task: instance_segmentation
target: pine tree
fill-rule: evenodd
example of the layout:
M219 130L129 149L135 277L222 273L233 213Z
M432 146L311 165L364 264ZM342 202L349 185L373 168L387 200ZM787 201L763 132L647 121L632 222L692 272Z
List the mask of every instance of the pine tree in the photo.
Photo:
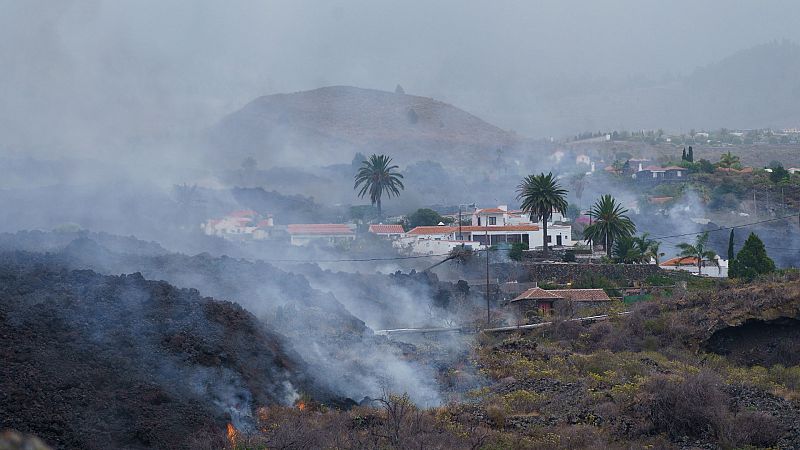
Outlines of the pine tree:
M736 265L734 245L734 229L731 229L729 239L728 247L727 251L728 267L728 278L735 278L736 273L737 269Z
M689 162L693 162L693 150L692 146L689 146L688 152L687 155L687 161Z
M747 280L751 280L757 276L775 271L775 266L774 262L767 254L763 243L756 234L751 233L740 251L736 256L734 267L729 267L729 278L742 278Z
M735 259L734 246L734 229L731 229L729 237L729 241L728 245L727 256L729 262L734 260Z
M682 152L682 156L681 160L684 161L688 160L687 159L686 147L685 149L685 146Z

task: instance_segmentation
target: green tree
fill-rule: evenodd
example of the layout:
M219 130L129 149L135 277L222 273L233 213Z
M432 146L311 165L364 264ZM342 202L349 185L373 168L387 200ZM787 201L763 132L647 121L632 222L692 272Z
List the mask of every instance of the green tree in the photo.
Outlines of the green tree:
M693 148L690 144L686 157L686 160L691 163L692 162L694 162Z
M632 236L636 230L636 226L627 215L628 210L622 207L609 193L601 197L592 207L589 211L589 216L593 219L593 223L584 229L584 237L589 240L596 243L601 242L606 250L607 256L611 256L613 244L618 239Z
M638 246L636 244L633 237L629 236L623 236L614 243L611 255L612 258L615 263L626 264L638 264L643 261L644 257Z
M773 183L777 184L784 180L789 179L790 173L779 163L772 163L769 167L771 171L769 174L769 178Z
M654 259L656 266L659 262L660 257L664 255L664 253L660 253L660 242L649 238L648 232L639 237L634 237L633 241L642 256L642 263L648 263Z
M729 239L727 252L727 256L729 263L729 267L735 258L734 243L734 229L732 228L729 235Z
M443 217L437 212L431 209L425 208L421 208L407 216L408 225L411 229L420 226L434 226L440 223L448 223L452 222L452 219Z
M734 263L729 268L729 278L741 278L751 280L759 275L773 272L775 269L774 261L768 256L763 243L755 233L750 233L742 248L736 256Z
M509 258L515 261L521 261L523 257L525 249L528 250L528 244L521 242L515 242L517 243L512 243L511 247L508 253Z
M728 168L740 168L741 166L740 158L736 155L734 155L729 151L721 155L719 163L718 162L719 167Z
M714 165L709 160L705 159L700 159L697 164L698 165L698 169L700 172L707 173L713 173L714 171Z
M717 255L713 250L707 249L707 244L709 236L708 231L696 237L695 244L681 243L676 246L681 250L678 256L680 257L679 261L682 261L686 259L696 259L698 263L698 274L702 275L702 267L707 263L719 267L719 263L717 259Z
M398 166L392 164L392 159L385 155L379 155L373 154L366 160L362 162L361 166L354 177L355 180L354 189L359 189L358 196L362 198L369 194L370 200L373 205L377 205L378 215L382 217L382 205L381 200L384 193L389 197L400 195L400 190L405 189L402 181L403 175L397 172Z
M549 250L547 228L547 223L549 219L554 211L565 214L568 205L566 199L567 190L563 189L551 172L547 174L531 175L524 178L522 182L517 186L517 199L521 200L521 210L530 215L531 220L535 221L542 220L543 226L543 234L544 252L546 256Z

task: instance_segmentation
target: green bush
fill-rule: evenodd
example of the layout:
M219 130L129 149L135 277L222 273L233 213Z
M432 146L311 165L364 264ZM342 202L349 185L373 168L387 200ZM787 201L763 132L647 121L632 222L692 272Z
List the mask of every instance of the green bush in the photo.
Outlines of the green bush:
M520 242L516 243L513 243L508 253L509 258L515 261L521 261L524 255L524 251L528 250L528 244Z

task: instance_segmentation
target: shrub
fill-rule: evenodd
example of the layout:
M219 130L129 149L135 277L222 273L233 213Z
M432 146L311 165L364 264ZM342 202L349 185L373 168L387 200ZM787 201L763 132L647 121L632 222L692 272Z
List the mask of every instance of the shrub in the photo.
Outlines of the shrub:
M543 395L538 393L525 390L516 390L503 396L503 399L509 410L518 413L530 413L536 410L544 399Z
M508 414L508 410L506 404L496 403L491 403L486 408L486 414L495 427L500 428L504 428L505 424Z
M702 371L696 374L687 375L684 379L676 379L663 375L655 375L644 385L647 396L645 402L647 419L655 431L664 432L674 438L686 436L697 438L705 437L709 435L719 437L728 425L729 415L727 407L729 399L720 389L720 380L710 371Z
M528 244L520 242L512 244L510 249L508 253L509 258L515 261L521 261L523 257L525 250L528 250Z

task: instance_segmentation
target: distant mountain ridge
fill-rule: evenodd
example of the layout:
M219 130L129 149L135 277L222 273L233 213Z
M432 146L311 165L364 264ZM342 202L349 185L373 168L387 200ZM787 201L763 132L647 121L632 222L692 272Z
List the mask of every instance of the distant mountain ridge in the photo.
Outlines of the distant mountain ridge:
M437 160L458 159L465 157L481 159L481 153L485 152L487 158L494 157L494 150L516 144L520 140L514 133L506 131L456 107L430 98L385 91L345 86L332 86L302 92L261 96L223 119L211 131L211 142L228 156L246 157L251 155L266 165L304 162L309 148L313 150L315 155L320 155L320 164L350 161L354 153L389 152L400 162L433 158Z
M654 83L644 86L613 87L575 95L564 94L556 98L541 98L538 109L523 113L529 122L561 132L573 133L582 131L615 130L663 129L675 131L694 129L738 128L743 129L772 127L777 128L800 127L800 63L800 46L790 41L768 43L740 51L695 70L688 75L668 82Z

